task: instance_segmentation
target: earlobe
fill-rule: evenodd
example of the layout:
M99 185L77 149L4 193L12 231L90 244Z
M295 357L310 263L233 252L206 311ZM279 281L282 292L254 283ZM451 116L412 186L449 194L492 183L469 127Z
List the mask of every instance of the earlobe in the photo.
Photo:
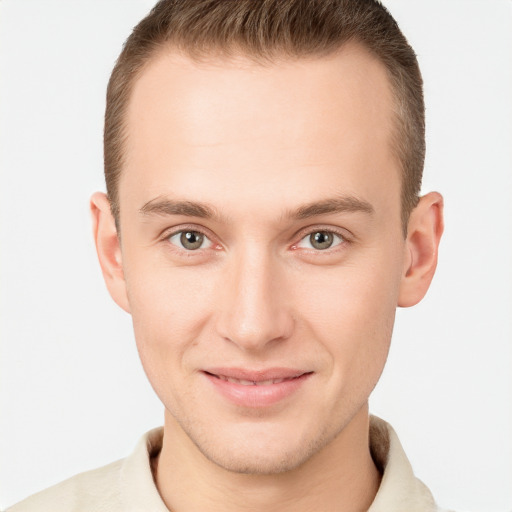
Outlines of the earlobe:
M122 255L120 242L117 231L114 218L111 212L110 203L107 197L104 193L98 192L91 197L90 206L92 216L93 232L98 258L107 288L114 301L123 309L129 313L130 311L127 294L122 262Z
M411 213L408 226L408 232L406 242L403 274L400 289L398 305L402 307L408 307L417 304L425 295L433 278L437 264L439 243L444 229L443 214L443 198L438 192L431 192L421 198L417 206Z

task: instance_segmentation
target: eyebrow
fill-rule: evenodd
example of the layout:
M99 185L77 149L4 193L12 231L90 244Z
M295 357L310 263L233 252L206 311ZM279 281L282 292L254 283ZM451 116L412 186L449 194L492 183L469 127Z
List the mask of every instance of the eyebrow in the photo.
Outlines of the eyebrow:
M295 210L289 212L284 216L301 220L317 216L335 213L352 213L359 212L371 215L374 213L374 208L369 202L352 196L344 196L342 197L331 198L307 204L300 207Z
M169 215L178 215L205 218L215 218L219 216L215 209L204 203L188 201L176 201L161 197L158 197L149 201L142 206L139 211L143 215L160 215L164 216Z
M374 207L368 202L352 196L344 196L340 197L330 198L306 204L301 206L296 209L286 211L283 217L291 219L302 220L317 216L336 213L349 213L360 212L371 215L374 213ZM221 216L216 209L206 203L189 201L172 200L164 197L158 197L149 201L142 206L139 211L143 215L153 215L166 216L177 215L210 219L220 219Z

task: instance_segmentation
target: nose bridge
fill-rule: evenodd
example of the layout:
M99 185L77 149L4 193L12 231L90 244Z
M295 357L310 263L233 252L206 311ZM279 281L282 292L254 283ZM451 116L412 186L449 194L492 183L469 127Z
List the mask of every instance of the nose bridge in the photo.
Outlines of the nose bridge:
M222 303L219 309L219 333L225 338L236 344L242 349L256 351L261 350L270 342L286 339L290 335L293 325L292 318L284 296L281 292L284 277L277 257L267 249L258 244L250 244L231 255L228 267Z

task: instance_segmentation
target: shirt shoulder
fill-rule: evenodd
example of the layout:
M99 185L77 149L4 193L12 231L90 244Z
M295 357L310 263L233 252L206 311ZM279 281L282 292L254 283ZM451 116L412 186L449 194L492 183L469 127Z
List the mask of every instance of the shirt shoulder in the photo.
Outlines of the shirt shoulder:
M5 512L40 512L44 511L59 512L138 512L148 510L155 512L169 512L162 500L153 479L151 460L158 454L161 449L163 437L163 428L159 427L151 430L143 435L139 440L133 452L127 457L102 467L76 475L58 484L31 496L10 508Z
M27 498L8 509L6 512L40 512L46 510L54 512L110 512L121 511L120 488L120 476L124 458L105 466L78 474L62 482L37 493Z

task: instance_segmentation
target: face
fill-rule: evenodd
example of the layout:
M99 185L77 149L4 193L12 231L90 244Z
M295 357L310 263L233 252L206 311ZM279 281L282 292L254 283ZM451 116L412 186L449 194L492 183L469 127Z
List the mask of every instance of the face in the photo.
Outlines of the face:
M328 58L291 61L262 66L240 57L230 61L219 59L198 63L167 50L154 58L135 85L127 117L126 163L119 186L122 266L129 310L143 367L166 409L167 422L184 433L208 459L231 471L273 473L299 466L337 437L364 406L381 373L388 351L404 263L404 241L401 228L399 167L391 147L392 95L384 68L361 48L353 45Z

